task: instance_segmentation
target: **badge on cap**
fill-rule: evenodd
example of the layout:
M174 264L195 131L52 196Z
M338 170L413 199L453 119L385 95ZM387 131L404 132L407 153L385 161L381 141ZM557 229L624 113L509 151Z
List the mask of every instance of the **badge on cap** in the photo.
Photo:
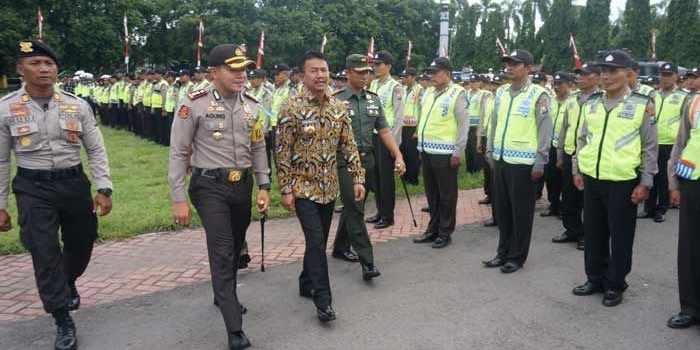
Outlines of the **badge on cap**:
M698 70L698 68L694 68L693 67L692 72L697 72Z
M235 50L235 56L243 56L243 52L238 46Z
M555 75L554 79L561 79L560 75Z
M186 106L182 105L184 106L181 106L178 112L178 116L183 119L185 119L189 118L190 114L190 108Z
M374 56L375 59L378 59L379 57L378 53L377 55L376 53Z
M610 54L607 56L606 56L605 60L606 62L610 62L614 60L614 57Z
M512 57L516 57L517 55L517 51L513 51L510 55Z
M365 62L368 60L364 57L363 57L361 58L360 59L361 62Z
M588 66L587 62L586 64L585 62L582 66L582 68L587 68Z
M664 67L664 69L670 69L670 65L668 64L667 63Z
M34 51L33 46L34 45L30 42L21 42L19 43L20 47L20 51L26 53L30 53Z

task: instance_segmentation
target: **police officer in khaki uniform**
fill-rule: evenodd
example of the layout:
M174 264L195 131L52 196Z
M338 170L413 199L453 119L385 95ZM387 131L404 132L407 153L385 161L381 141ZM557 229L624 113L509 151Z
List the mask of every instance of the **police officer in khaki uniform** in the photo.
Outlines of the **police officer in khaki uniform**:
M188 226L192 217L185 195L185 180L190 150L193 169L188 192L191 200L198 212L205 230L214 294L223 316L229 339L230 349L243 349L252 345L242 330L242 317L236 291L236 270L245 233L251 221L251 200L254 176L260 190L257 199L259 213L264 216L269 206L269 190L270 184L262 125L258 112L257 100L243 91L247 82L246 69L255 66L254 62L246 58L241 47L229 44L214 47L208 57L213 84L204 89L193 91L177 107L171 135L169 179L173 204L173 216L177 225Z
M45 310L53 315L57 328L55 350L77 349L76 328L69 311L80 307L80 298L75 284L89 263L94 242L97 237L97 216L107 215L111 210L112 185L102 136L90 107L85 101L71 94L54 89L53 83L58 69L58 58L51 48L38 41L20 41L17 68L25 83L24 87L0 100L0 232L12 229L11 219L7 213L11 155L14 151L18 172L11 185L16 197L22 245L31 253L39 295ZM98 189L95 198L91 197L90 182L82 170L81 145L86 149L91 173ZM59 227L62 234L63 250L59 241Z

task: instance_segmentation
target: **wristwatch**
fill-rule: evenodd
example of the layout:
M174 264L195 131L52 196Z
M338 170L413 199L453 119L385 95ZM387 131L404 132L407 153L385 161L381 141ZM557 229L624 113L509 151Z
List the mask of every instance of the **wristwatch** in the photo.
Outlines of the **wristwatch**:
M265 183L267 184L261 184L257 187L259 187L259 190L268 190L268 192L271 188L271 187L270 183Z
M97 193L101 194L109 198L110 197L111 197L113 190L109 188L102 188L97 190Z

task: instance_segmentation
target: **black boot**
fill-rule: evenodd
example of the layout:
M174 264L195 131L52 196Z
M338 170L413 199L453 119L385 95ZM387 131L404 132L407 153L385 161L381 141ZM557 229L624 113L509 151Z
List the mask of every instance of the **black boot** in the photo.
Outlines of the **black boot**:
M53 313L53 317L55 318L55 323L57 327L57 333L55 343L55 350L77 350L77 337L75 324L70 315L67 308L58 310Z
M76 286L75 281L71 282L69 282L69 287L71 295L71 299L68 304L67 307L69 311L73 311L79 309L81 303L81 299Z

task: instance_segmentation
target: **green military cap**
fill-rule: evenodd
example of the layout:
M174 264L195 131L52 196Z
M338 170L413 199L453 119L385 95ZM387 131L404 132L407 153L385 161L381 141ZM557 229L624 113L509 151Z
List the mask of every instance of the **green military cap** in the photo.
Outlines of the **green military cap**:
M346 68L360 72L369 71L373 71L373 69L369 66L367 56L359 54L352 54L346 57Z
M30 57L39 56L46 56L50 58L54 61L56 65L59 65L58 55L47 45L42 42L35 40L24 40L19 42L18 47L18 58Z

